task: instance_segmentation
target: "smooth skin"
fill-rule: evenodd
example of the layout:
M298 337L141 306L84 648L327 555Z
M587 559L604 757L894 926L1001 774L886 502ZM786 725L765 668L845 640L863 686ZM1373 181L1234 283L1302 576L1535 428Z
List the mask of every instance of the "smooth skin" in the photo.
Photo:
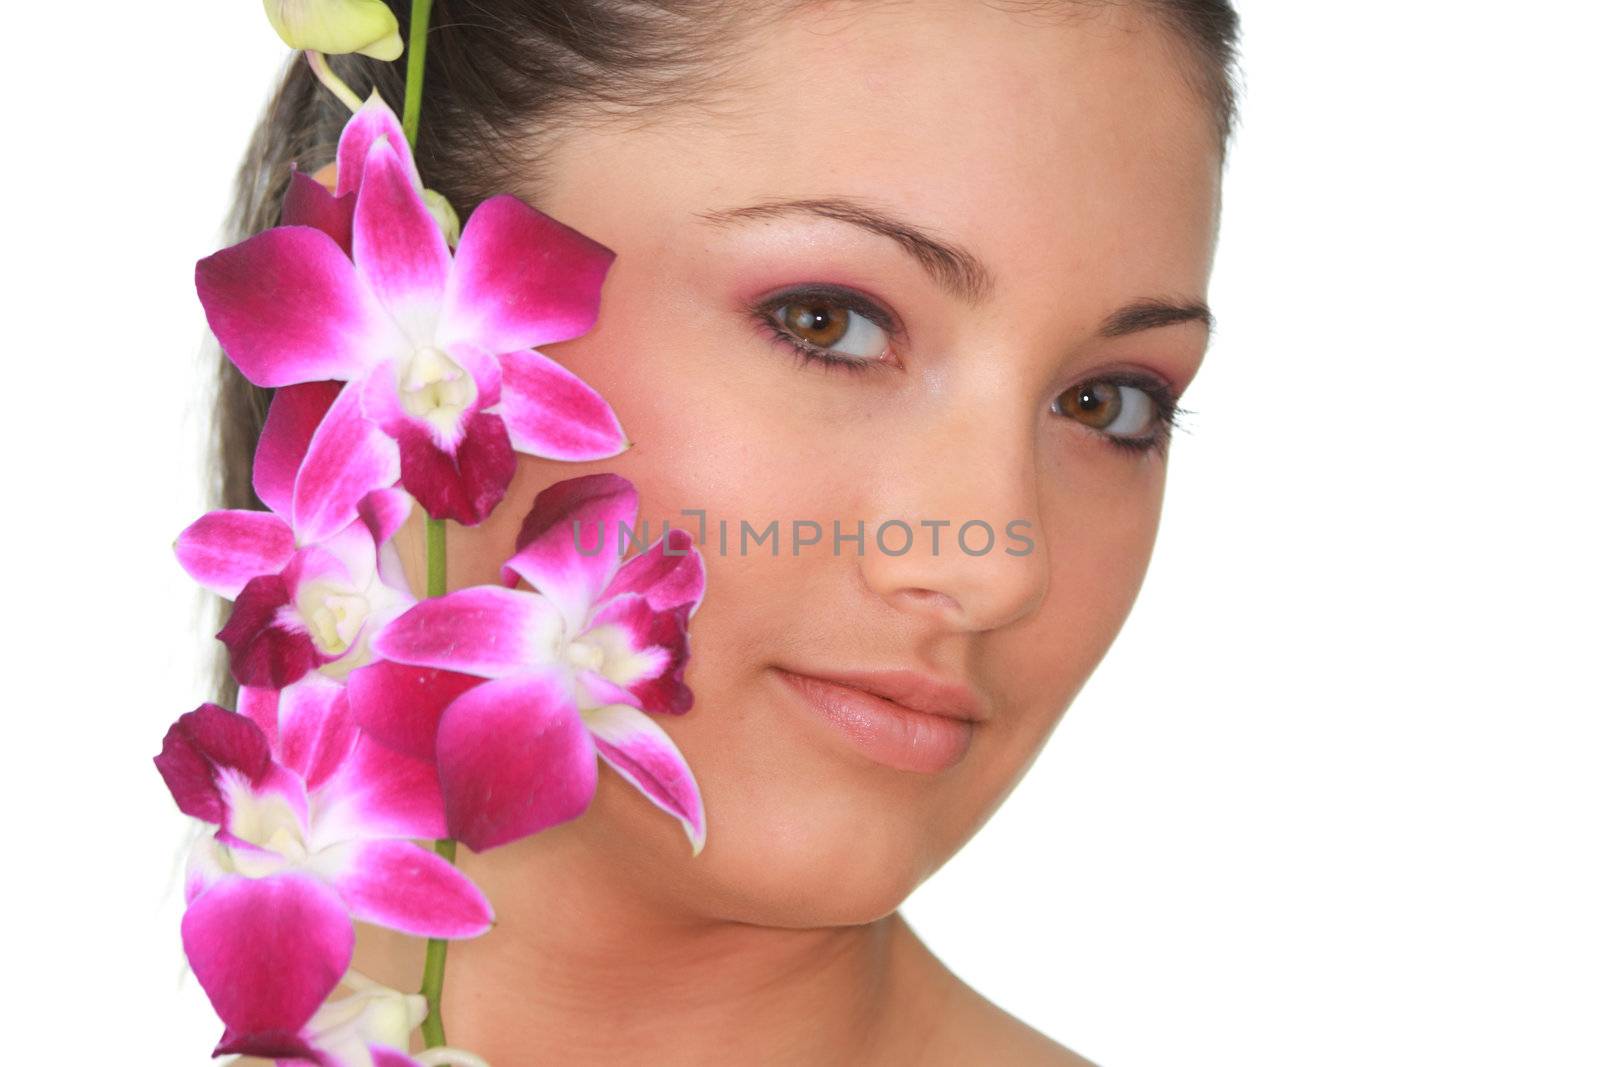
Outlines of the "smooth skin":
M681 827L606 768L584 817L461 863L494 902L499 924L488 936L451 946L443 1007L449 1040L497 1064L1087 1064L987 1001L940 965L895 909L979 829L1026 771L1124 623L1148 567L1163 499L1165 459L1114 448L1102 427L1051 409L1057 397L1110 372L1141 372L1182 394L1202 364L1208 327L1196 318L1104 337L1106 317L1136 301L1201 302L1211 273L1220 199L1220 151L1209 110L1186 76L1184 47L1137 5L1077 6L1074 18L1044 17L973 2L819 4L730 46L741 56L722 107L569 131L555 145L549 186L515 193L617 252L593 331L543 350L603 392L635 446L602 463L564 464L522 456L509 496L483 526L449 529L449 587L493 582L536 492L555 480L606 469L635 482L654 538L663 519L694 529L683 508L754 525L866 520L868 546L739 553L704 544L709 590L691 628L693 710L660 720L694 768L707 809L708 845L693 859ZM800 706L771 669L807 671L909 667L970 682L991 708L963 760L933 775L874 764ZM890 310L902 329L892 337L860 324L847 351L878 361L860 373L801 363L759 327L749 305L804 283L849 287ZM702 214L779 198L847 197L899 216L981 259L994 288L977 304L945 291L898 242L844 222L798 214L714 225ZM418 988L422 942L362 928L355 966L400 989ZM964 554L949 539L967 519L1029 522L1033 552ZM952 519L937 555L924 535L899 556L876 551L869 531L887 519ZM399 542L418 589L424 569L422 523L413 520ZM974 924L1004 898L973 900Z

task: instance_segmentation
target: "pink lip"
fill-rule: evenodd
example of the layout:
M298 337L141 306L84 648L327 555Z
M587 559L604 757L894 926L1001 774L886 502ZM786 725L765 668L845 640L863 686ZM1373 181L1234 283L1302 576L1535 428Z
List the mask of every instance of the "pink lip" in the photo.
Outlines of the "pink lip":
M946 770L958 763L968 751L977 723L984 717L984 705L969 687L941 681L914 671L841 672L824 675L805 674L774 667L775 672L803 698L803 705L841 733L860 752L879 763L898 769L930 774Z

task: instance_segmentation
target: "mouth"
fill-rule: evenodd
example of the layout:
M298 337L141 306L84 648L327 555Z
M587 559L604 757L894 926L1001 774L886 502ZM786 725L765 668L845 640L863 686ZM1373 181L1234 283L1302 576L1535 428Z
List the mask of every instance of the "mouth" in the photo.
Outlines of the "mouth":
M875 762L896 769L931 775L951 769L965 757L979 723L985 716L984 704L968 686L942 681L917 672L904 670L818 674L806 673L773 666L774 673L800 698L797 702L815 718L828 725L854 749Z

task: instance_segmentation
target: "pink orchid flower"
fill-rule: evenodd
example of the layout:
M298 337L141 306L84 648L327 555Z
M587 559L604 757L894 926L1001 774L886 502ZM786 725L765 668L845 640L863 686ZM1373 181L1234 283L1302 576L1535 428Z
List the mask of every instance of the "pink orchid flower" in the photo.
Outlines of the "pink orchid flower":
M515 465L513 450L559 460L592 460L616 455L629 445L614 414L599 393L534 347L580 336L597 320L601 285L616 253L507 194L491 197L470 214L453 257L415 182L415 164L379 100L342 146L337 190L355 189L349 253L319 225L280 225L205 258L196 266L196 284L209 324L232 361L251 382L268 388L329 378L350 383L316 431L305 459L307 485L336 489L314 504L303 501L297 484L294 513L307 516L305 535L318 539L351 522L365 493L399 480L431 516L474 526L502 499ZM353 150L370 137L358 170Z
M328 410L347 400L335 381L285 387L275 393L255 457L253 487L270 511L220 510L208 513L178 535L174 547L181 566L203 586L234 602L233 612L218 636L228 647L232 672L242 685L284 688L314 670L339 679L371 659L369 642L376 629L415 602L391 539L410 511L411 500L401 489L376 489L362 498L354 521L322 537L307 537L307 516L292 513L295 488L325 474L338 478L340 472L301 466L309 443ZM319 531L323 525L312 516L308 527Z
M215 1054L234 1053L327 1067L418 1067L443 1063L487 1067L480 1058L459 1050L447 1048L430 1049L418 1059L406 1053L410 1035L428 1014L425 998L419 994L406 994L384 986L351 969L339 983L351 991L347 995L331 997L298 1029L287 1025L288 1019L276 1019L276 1028L260 1032L234 1034Z
M374 141L386 138L396 147L411 185L427 201L428 192L424 187L398 118L375 90L361 107L354 113L341 132L335 159L335 187L332 194L319 182L291 164L290 182L282 203L281 220L282 225L309 225L327 232L347 255L351 254L356 193L360 187L367 155Z
M387 625L372 644L379 661L350 675L351 697L359 718L379 739L415 753L431 749L438 766L450 832L477 851L503 844L580 815L594 796L598 755L660 808L679 819L697 855L705 842L704 810L696 781L673 741L645 712L683 713L694 699L683 677L688 654L687 624L705 594L704 565L688 532L676 528L624 564L620 544L607 544L607 532L633 526L638 496L628 480L607 473L560 481L538 495L502 575L507 587L477 586L423 601ZM573 532L594 523L601 529L595 552L580 551ZM534 591L508 588L524 579Z
M418 937L467 938L486 932L493 920L492 908L479 890L454 866L412 840L445 835L442 801L433 767L381 745L357 729L343 685L313 678L284 691L246 691L247 716L208 703L181 717L168 732L155 763L182 812L219 827L192 850L184 892L188 903L181 929L190 965L226 1027L221 1052L252 1035L299 1033L348 969L354 945L354 921L374 923Z

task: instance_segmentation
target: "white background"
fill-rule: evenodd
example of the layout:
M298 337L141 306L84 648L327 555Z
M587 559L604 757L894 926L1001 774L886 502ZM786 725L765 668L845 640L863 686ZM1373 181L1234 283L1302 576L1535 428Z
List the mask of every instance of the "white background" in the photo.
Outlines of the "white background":
M1248 91L1227 182L1223 238L1212 295L1221 323L1174 448L1162 533L1143 593L1122 635L1025 782L982 834L906 906L909 919L956 971L997 1002L1107 1067L1171 1065L1600 1065L1600 699L1595 688L1597 328L1595 12L1589 4L1396 3L1349 6L1242 0ZM5 591L6 1058L13 1062L201 1063L220 1029L181 960L176 860L186 829L149 762L169 721L203 699L200 600L170 557L170 539L200 512L202 314L192 291L192 263L217 247L233 171L284 51L254 1L176 0L162 4L35 5L7 30L5 154Z

